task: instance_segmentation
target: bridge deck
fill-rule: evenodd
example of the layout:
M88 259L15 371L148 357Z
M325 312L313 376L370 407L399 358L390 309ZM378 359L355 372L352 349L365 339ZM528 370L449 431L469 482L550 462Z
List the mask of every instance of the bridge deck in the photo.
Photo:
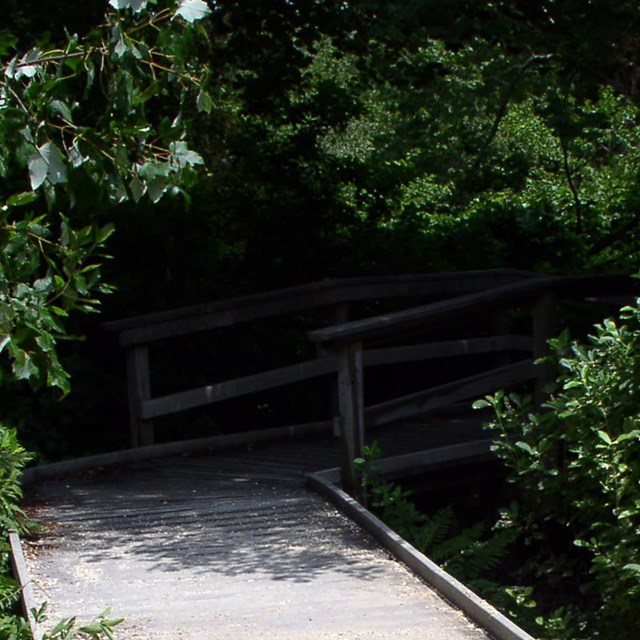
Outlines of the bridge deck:
M198 457L164 459L43 482L31 489L28 497L37 520L48 525L45 535L27 546L27 557L37 599L49 602L50 620L77 614L83 621L110 606L114 615L127 618L117 636L129 640L302 639L480 639L489 637L405 568L390 557L350 521L304 487L304 473L338 465L337 451L333 441L308 440L273 444L252 450ZM379 434L385 450L400 454L403 444L421 438L435 447L461 438L450 426L424 427L405 428L406 437ZM461 423L459 427L470 438L475 427Z

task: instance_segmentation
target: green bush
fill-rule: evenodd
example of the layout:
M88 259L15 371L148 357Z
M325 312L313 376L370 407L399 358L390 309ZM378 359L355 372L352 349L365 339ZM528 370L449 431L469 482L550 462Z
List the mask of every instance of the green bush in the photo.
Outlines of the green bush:
M0 423L0 529L4 539L10 530L15 530L21 533L25 531L27 527L23 512L19 505L19 501L22 497L22 491L20 481L23 469L32 457L18 442L15 430L7 427Z
M416 548L457 578L486 598L494 601L497 605L505 601L504 591L494 577L495 570L506 558L517 534L512 527L492 527L487 522L479 521L465 527L459 525L454 505L450 504L429 515L421 512L414 503L411 492L395 482L384 480L377 471L375 461L383 455L377 441L364 448L364 458L357 459L356 463L363 473L363 480L367 501L372 510L391 528Z
M553 638L634 638L640 636L640 466L637 461L640 430L640 310L638 304L623 308L619 320L608 319L596 326L586 345L570 344L565 334L551 343L558 355L549 358L558 365L560 374L547 402L537 411L532 410L531 399L499 393L475 404L479 407L492 406L496 414L490 426L498 435L494 450L509 468L510 480L516 485L520 502L518 511L510 514L511 522L522 532L527 560L521 572L534 584L524 598L538 615L541 609L532 605L536 600L547 613L547 631Z
M0 574L0 621L12 612L19 595L19 585L10 577L10 561L9 532L16 531L23 533L27 530L28 526L19 502L22 496L20 481L22 470L31 457L17 441L15 430L6 427L0 423ZM0 631L2 631L4 622L0 622Z

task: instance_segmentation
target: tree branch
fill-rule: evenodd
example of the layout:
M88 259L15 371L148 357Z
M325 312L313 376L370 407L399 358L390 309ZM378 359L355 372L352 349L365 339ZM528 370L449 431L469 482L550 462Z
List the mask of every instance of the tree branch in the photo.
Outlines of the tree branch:
M576 215L576 231L579 235L582 231L582 206L579 197L578 191L570 169L569 162L567 142L565 138L561 135L559 138L563 156L563 165L568 184L573 196Z
M550 58L553 54L533 54L522 64L517 67L517 72L515 76L508 85L503 96L498 110L496 114L490 131L478 154L472 167L470 173L475 173L479 169L485 158L491 145L497 134L501 123L506 114L512 96L520 80L526 71L534 62Z

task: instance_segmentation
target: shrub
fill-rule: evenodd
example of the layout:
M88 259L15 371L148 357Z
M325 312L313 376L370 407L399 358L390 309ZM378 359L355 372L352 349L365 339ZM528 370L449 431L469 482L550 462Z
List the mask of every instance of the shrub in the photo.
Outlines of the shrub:
M559 376L547 402L537 411L533 411L531 399L500 393L476 403L476 407L492 406L496 416L488 426L498 432L494 450L509 468L509 479L517 486L520 504L512 519L523 535L528 557L523 569L536 583L527 596L552 609L562 602L564 612L555 616L555 638L630 638L640 636L640 465L636 462L640 438L640 309L637 305L623 308L619 320L608 319L596 326L586 345L570 344L565 334L551 343L557 355L550 358L559 368Z

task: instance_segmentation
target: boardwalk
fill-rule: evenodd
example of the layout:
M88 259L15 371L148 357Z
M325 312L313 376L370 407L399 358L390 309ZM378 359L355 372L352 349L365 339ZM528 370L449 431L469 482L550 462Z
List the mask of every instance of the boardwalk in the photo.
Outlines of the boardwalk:
M118 636L130 640L303 639L480 639L489 637L382 550L356 526L303 486L304 473L336 465L337 455L331 442L309 441L305 443L272 444L257 450L220 455L166 459L41 483L30 491L29 497L38 519L50 526L46 534L26 549L37 599L49 601L51 619L79 613L85 619L111 605L114 615L126 617ZM435 444L458 438L449 428L431 429L430 440ZM402 438L390 437L386 446L401 443ZM414 428L412 438L426 429Z
M304 474L338 466L336 440L279 443L242 452L158 460L36 483L28 496L35 516L48 527L45 534L27 550L36 598L49 601L52 619L77 613L88 616L112 605L115 615L127 617L121 637L132 639L332 639L480 639L488 636L383 551L354 524L305 488ZM461 419L420 422L425 414L471 400L501 388L524 384L533 386L540 401L550 371L533 363L548 352L547 339L554 334L555 300L605 297L635 293L638 284L625 276L556 278L509 270L364 278L330 281L158 313L108 324L126 351L132 446L151 445L157 436L153 422L164 416L253 393L287 388L293 383L330 378L337 402L334 411L345 452L342 468L343 487L356 496L360 487L353 460L362 454L364 431L378 426L390 430L378 435L385 455L416 454L386 461L385 472L405 472L409 457L415 471L441 464L452 451L423 454L422 450L485 438L475 422ZM316 313L319 328L298 337L313 342L318 358L282 362L277 368L153 396L157 371L150 353L159 342L301 312L304 328ZM532 639L388 530L357 503L336 492L325 476L313 475L314 486L342 506L390 549L502 640ZM411 381L430 388L397 389L405 395L383 399L364 386L365 369L455 359L455 371L433 365ZM512 335L509 310L531 312L531 334ZM363 301L397 301L398 308L374 317L361 317ZM486 455L488 442L461 445L467 454ZM469 335L458 335L466 323L472 327ZM457 360L471 358L468 372ZM403 300L418 307L402 308Z

